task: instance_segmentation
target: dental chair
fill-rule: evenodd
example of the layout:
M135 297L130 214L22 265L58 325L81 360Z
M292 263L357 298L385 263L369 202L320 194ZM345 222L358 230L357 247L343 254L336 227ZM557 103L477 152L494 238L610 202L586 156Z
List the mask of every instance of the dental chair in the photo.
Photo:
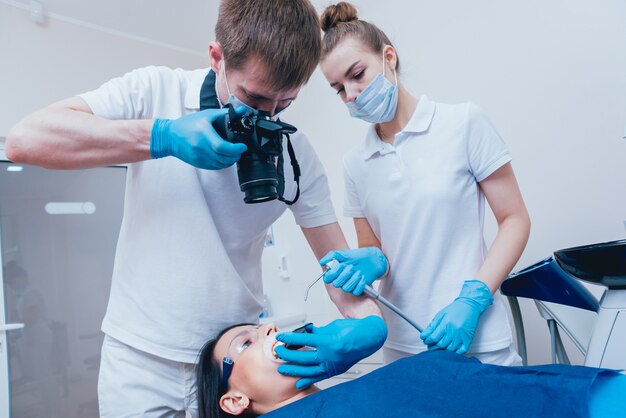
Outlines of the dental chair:
M626 369L626 239L557 250L552 256L519 271L513 273L502 283L501 292L509 299L518 343L518 349L526 366L527 358L524 328L517 298L521 297L533 299L541 315L547 322L551 338L552 363L571 364L563 345L559 330L565 332L585 357L584 366L608 368L622 370ZM607 287L599 302L578 280Z

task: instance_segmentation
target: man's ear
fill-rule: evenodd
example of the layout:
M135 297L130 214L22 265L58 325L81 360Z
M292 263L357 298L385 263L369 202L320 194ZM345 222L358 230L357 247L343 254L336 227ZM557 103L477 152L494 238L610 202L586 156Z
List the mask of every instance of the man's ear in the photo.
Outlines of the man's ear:
M222 62L223 58L222 51L222 45L218 42L211 42L208 47L209 51L209 58L211 67L216 74L219 74L220 66L224 64Z
M240 392L236 391L230 391L223 395L220 399L220 405L221 409L228 413L232 415L240 415L246 411L250 403L250 401L248 397Z

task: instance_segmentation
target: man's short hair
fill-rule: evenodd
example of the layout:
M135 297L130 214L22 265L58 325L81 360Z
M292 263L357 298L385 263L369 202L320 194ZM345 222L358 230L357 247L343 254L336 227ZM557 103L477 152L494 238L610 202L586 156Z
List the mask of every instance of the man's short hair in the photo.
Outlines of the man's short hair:
M316 10L308 0L221 0L218 19L215 29L216 40L221 44L224 59L230 70L241 70L249 58L257 58L266 68L268 88L275 90L288 90L299 87L306 83L317 66L321 51L321 33Z

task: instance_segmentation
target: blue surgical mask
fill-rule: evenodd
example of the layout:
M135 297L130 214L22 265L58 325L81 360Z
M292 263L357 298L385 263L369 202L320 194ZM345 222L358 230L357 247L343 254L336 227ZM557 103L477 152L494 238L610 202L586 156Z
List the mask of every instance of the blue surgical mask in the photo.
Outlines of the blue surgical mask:
M222 60L222 66L224 73L224 78L226 86L227 91L229 96L228 101L235 109L242 107L244 107L245 111L244 114L247 115L258 114L259 112L257 110L246 104L235 96L235 95L231 93L229 86L225 67L224 60ZM220 105L222 107L224 106L219 98L219 94L216 94Z
M250 114L258 115L259 111L243 102L232 93L229 87L224 61L222 60L224 71L224 77L227 90L229 97L228 102L236 109L243 106L245 109L244 115L248 115L252 115ZM278 115L284 111L288 106L274 113L271 119L277 119ZM218 101L219 103L219 95L217 95ZM220 106L224 107L223 106L220 101Z
M356 98L354 101L346 103L352 117L358 118L371 123L382 123L390 121L395 117L398 101L398 88L397 75L394 68L395 84L391 83L384 75L385 67L385 60L383 54L383 72L378 74L360 94Z

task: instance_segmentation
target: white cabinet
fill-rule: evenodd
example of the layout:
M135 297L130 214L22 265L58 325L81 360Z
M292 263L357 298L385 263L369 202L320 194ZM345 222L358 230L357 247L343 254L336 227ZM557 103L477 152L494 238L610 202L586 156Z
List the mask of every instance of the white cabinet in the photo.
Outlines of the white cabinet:
M0 151L0 288L0 418L13 417L73 417L98 415L97 381L102 335L100 327L108 299L116 241L122 216L126 168L109 167L86 170L49 170L3 161Z

